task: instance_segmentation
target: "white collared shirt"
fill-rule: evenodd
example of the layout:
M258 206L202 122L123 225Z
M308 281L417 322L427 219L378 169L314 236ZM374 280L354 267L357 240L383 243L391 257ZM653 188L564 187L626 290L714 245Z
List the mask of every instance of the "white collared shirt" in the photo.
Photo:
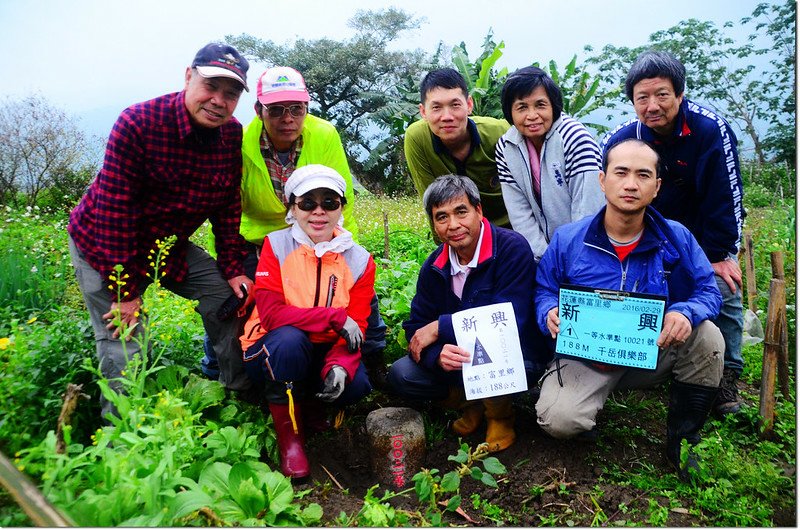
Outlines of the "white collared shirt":
M457 254L453 248L448 245L449 256L449 260L451 267L451 283L454 294L461 299L467 275L477 266L484 232L484 224L481 223L480 232L476 248L471 260L466 265L461 265Z

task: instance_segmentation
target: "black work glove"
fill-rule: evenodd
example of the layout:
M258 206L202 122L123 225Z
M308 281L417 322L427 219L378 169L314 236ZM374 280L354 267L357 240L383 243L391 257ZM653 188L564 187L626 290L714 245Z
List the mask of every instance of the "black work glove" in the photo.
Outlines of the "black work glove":
M352 354L359 350L364 341L364 337L362 332L357 323L349 316L348 316L342 328L338 332L339 335L344 338L348 345L348 349Z
M326 376L324 382L324 386L322 392L316 394L316 397L321 400L327 402L332 402L338 398L342 393L345 387L346 378L347 374L345 369L341 366L337 365L333 365L333 366Z

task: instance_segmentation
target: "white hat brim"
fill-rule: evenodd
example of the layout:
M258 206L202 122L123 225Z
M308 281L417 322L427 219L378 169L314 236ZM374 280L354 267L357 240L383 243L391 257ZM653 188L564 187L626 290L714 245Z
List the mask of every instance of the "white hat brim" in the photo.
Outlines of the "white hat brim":
M244 81L238 74L224 68L211 66L199 66L195 67L197 71L202 77L207 78L225 77L234 79L243 85L244 90L249 92L249 89Z

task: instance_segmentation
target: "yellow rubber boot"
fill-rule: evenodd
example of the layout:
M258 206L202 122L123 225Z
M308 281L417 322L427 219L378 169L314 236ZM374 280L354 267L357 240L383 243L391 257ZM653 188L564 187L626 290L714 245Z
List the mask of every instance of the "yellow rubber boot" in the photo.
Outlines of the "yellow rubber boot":
M454 432L462 436L468 435L474 432L479 426L483 418L484 406L481 400L473 401L466 401L463 387L459 386L453 386L449 388L448 397L437 404L441 407L452 410L457 410L461 411L461 417L454 421L451 427Z
M499 397L489 398L482 400L485 407L485 413L487 420L487 430L486 441L489 452L496 452L501 451L511 446L515 442L514 419L514 415L511 396L501 396Z
M482 399L477 401L465 402L461 409L461 417L452 423L452 430L461 436L465 436L475 432L480 425L484 415L484 404Z

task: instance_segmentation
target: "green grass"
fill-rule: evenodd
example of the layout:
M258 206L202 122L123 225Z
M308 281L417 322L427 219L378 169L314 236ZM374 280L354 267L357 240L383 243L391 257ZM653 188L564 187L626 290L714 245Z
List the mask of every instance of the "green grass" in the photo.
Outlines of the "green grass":
M52 215L35 208L16 210L5 208L0 211L0 293L0 307L12 307L18 313L33 313L55 307L64 303L68 294L68 286L73 279L67 247L66 221L64 215Z

